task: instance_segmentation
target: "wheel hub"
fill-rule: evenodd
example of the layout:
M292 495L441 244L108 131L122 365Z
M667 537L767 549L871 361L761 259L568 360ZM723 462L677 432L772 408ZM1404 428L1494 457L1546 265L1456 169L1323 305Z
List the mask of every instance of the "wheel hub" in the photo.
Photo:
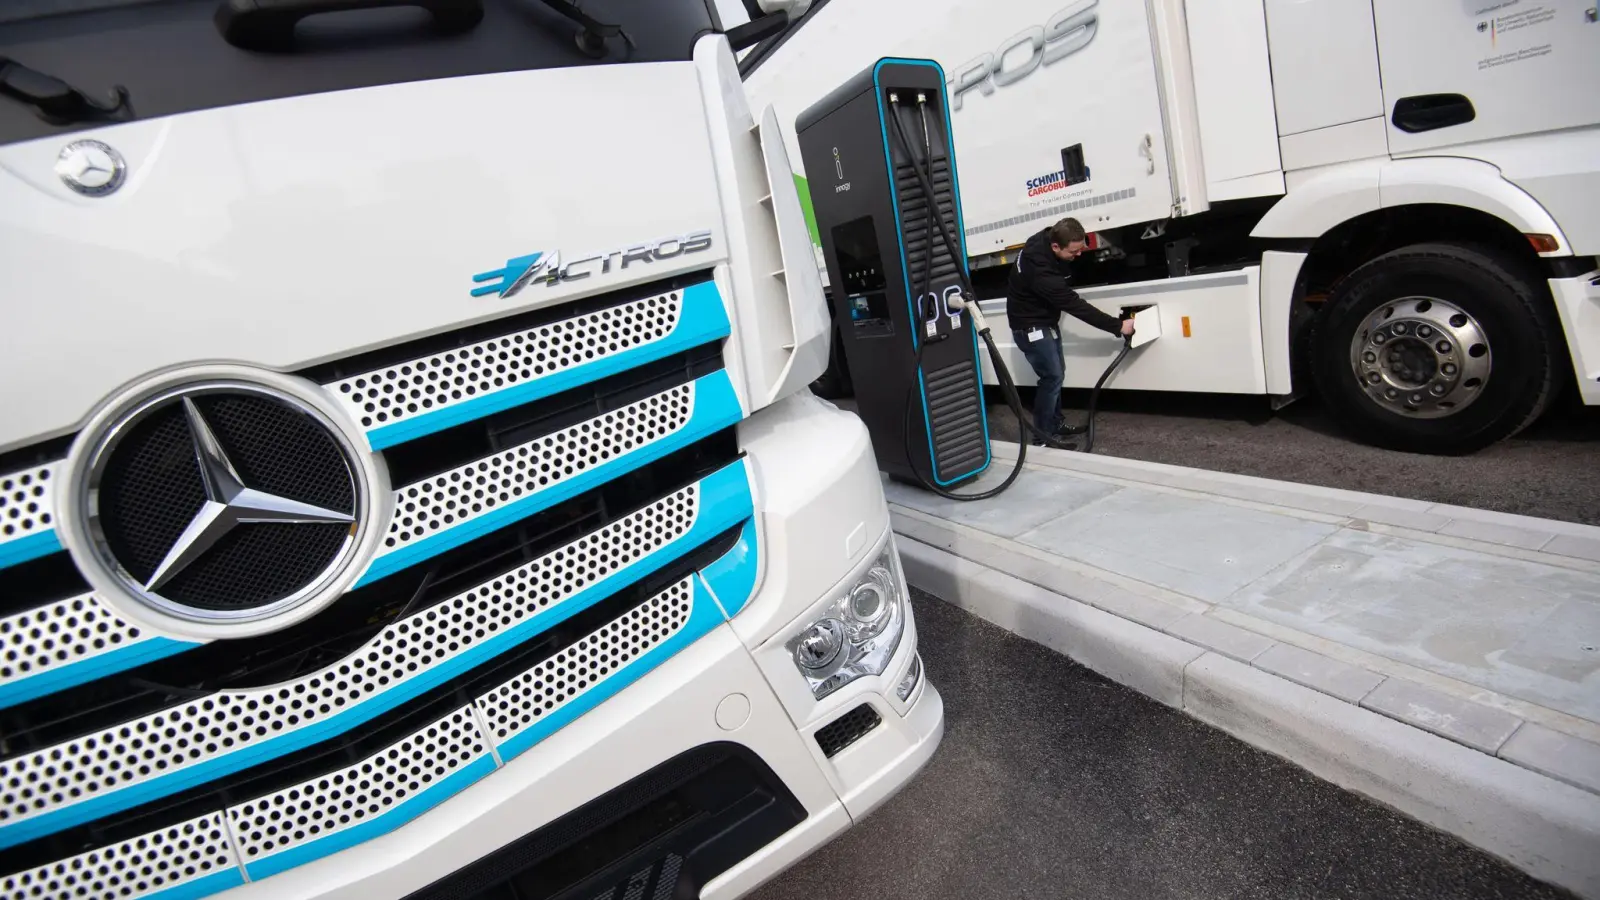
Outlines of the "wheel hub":
M1457 306L1437 298L1406 297L1384 305L1367 317L1351 341L1351 365L1358 382L1373 401L1392 411L1414 418L1439 418L1458 413L1479 396L1491 375L1492 361L1488 340L1480 324Z

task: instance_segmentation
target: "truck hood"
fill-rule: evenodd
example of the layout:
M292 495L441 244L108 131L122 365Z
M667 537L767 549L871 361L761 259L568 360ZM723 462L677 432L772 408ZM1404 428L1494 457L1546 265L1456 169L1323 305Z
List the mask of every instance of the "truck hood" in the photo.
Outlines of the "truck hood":
M0 292L6 307L0 335L0 450L72 431L117 388L158 370L200 362L230 362L290 370L498 317L713 265L727 257L717 184L695 64L683 62L558 69L417 82L229 107L0 147ZM568 262L697 232L711 232L710 250L627 266L508 297L484 288L514 259L557 253ZM119 190L96 198L74 190L56 169L65 149L82 140L100 141L125 161L125 180Z

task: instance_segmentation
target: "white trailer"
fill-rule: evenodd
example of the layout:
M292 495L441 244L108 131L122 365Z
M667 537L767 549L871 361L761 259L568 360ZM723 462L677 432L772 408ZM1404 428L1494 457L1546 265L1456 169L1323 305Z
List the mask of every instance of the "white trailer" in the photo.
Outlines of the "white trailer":
M1600 404L1600 125L1600 29L1594 0L1149 0L1018 0L1001 5L965 0L836 0L818 5L782 39L752 50L741 63L756 106L772 104L785 122L869 61L886 56L931 57L943 66L950 88L967 251L978 293L1020 385L1032 374L1005 327L1005 274L1027 237L1063 217L1074 216L1093 234L1095 253L1080 258L1075 277L1081 294L1105 311L1156 304L1165 338L1137 351L1107 385L1112 388L1266 395L1279 407L1315 386L1351 434L1384 446L1431 453L1472 452L1528 426L1572 381L1585 404ZM1088 387L1119 346L1116 340L1069 318L1063 324L1068 386ZM813 173L822 190L835 175Z

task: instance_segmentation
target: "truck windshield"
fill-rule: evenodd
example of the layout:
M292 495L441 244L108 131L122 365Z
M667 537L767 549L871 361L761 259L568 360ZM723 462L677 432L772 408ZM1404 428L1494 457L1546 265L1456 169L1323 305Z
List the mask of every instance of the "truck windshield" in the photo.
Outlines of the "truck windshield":
M304 17L280 39L259 21L227 30L225 8L243 5L217 0L6 0L0 4L0 145L123 121L287 97L413 81L535 69L689 60L696 38L718 27L711 0L419 0L419 6L320 12ZM506 115L555 116L561 103L558 97L530 97L527 110L506 110ZM297 0L277 6L335 6L323 0Z

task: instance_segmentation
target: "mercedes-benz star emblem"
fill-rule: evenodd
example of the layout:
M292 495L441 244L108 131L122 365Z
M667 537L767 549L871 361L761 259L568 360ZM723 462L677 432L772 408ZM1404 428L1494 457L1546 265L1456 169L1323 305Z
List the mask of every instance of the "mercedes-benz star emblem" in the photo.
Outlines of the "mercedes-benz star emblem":
M245 486L243 480L229 459L192 398L183 396L182 402L187 419L206 500L168 551L144 586L146 590L156 590L170 581L238 525L248 523L322 524L354 522L353 516Z
M115 149L100 141L85 139L69 143L59 154L54 170L69 188L86 196L98 197L113 193L121 187L126 177L126 165L124 159Z
M369 487L352 444L325 414L291 394L257 383L224 381L170 388L110 421L90 448L77 499L96 569L113 577L122 595L163 613L198 623L262 622L317 599L330 601L345 583L363 537Z

